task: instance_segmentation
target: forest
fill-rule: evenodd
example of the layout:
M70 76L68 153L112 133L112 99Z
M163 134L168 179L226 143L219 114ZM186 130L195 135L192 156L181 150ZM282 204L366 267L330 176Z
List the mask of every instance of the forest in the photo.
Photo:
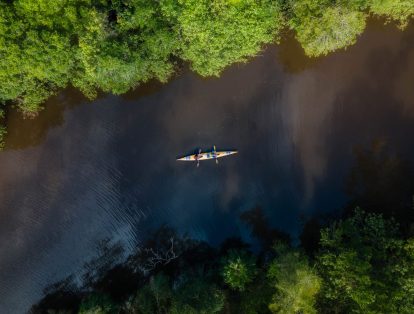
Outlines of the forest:
M345 182L350 202L335 216L325 214L305 220L298 244L294 244L288 235L271 226L264 210L258 207L241 213L239 219L250 230L252 238L257 240L248 245L240 237L228 238L218 247L178 234L166 225L157 229L136 250L125 257L123 247L108 240L101 243L98 256L85 265L85 271L80 286L72 276L45 289L45 295L32 309L32 313L127 314L182 313L244 313L248 314L275 313L285 314L338 313L414 313L414 201L412 192L414 188L414 173L411 165L383 151L379 152L374 149L358 151L353 169Z
M315 233L319 242L306 247L292 247L284 234L270 228L265 224L266 218L259 207L243 213L242 219L252 226L253 233L260 242L260 251L254 254L246 243L237 238L227 239L217 250L206 243L179 236L171 229L164 227L156 231L147 241L144 246L128 257L127 261L117 264L113 262L123 249L116 246L103 246L102 255L88 265L91 271L84 276L86 287L78 288L68 279L56 284L39 303L32 308L32 313L114 314L119 313L143 314L164 313L202 313L206 314L221 313L304 313L414 313L414 238L404 238L400 232L398 223L392 219L385 219L383 215L356 209L351 217L331 223L329 227L321 228L319 236ZM317 229L315 222L311 222L306 228Z
M158 0L62 0L51 2L47 0L2 0L0 4L0 118L3 122L0 132L1 139L6 134L5 123L8 108L15 106L27 117L35 116L47 98L68 86L74 86L90 99L94 98L99 91L116 94L122 94L151 79L165 82L184 64L189 64L192 70L202 76L218 76L225 67L236 62L245 62L268 44L278 43L286 32L292 31L308 56L316 57L352 45L364 30L367 18L371 16L380 17L386 22L392 21L403 30L414 13L414 2L410 0Z

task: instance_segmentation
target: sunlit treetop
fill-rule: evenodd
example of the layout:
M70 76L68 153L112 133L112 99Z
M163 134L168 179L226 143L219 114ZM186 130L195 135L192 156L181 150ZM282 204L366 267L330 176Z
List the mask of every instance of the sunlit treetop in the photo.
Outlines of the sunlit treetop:
M414 0L370 0L370 11L377 15L384 16L391 20L394 20L398 22L400 27L404 28L408 25L409 21L414 15Z

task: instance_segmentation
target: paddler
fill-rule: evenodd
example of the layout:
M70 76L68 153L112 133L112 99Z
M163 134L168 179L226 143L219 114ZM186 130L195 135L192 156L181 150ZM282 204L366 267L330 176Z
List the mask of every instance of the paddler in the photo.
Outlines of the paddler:
M201 149L199 149L198 153L196 153L194 157L195 161L197 161L197 168L199 165L199 158L201 158Z

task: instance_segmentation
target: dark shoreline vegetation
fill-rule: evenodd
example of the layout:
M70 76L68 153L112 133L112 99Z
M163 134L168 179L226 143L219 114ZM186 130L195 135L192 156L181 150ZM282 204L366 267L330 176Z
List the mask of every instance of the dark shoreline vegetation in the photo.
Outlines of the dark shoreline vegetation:
M319 56L354 44L359 34L363 32L368 16L380 16L389 21L395 21L403 30L414 13L414 2L410 0L215 0L162 0L158 1L144 0L66 0L53 7L47 0L19 0L0 2L0 101L1 105L0 118L4 124L0 128L0 139L6 134L4 123L7 119L7 109L11 106L17 106L26 117L35 117L45 100L67 86L74 86L92 100L99 91L122 94L151 79L165 82L177 69L182 62L188 62L193 71L203 76L218 76L225 67L237 62L244 62L259 52L265 44L278 43L285 30L292 30L308 56Z
M98 257L87 263L81 281L72 276L47 288L44 297L31 309L31 313L80 313L84 314L113 313L253 313L414 313L414 173L411 165L399 157L389 152L382 142L375 142L370 149L355 149L355 164L344 184L349 197L348 205L334 216L314 217L305 221L299 245L292 245L289 236L273 228L266 217L265 211L258 207L242 213L239 218L246 225L257 242L253 247L236 237L227 239L218 247L179 234L167 226L160 227L127 257L121 244L104 241L100 244Z

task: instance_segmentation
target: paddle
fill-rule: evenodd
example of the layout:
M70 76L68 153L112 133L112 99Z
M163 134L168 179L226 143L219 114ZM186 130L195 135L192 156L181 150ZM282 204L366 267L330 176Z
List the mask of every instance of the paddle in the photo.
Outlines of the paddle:
M199 156L201 153L201 149L200 147L197 155L197 167L199 167Z
M216 164L220 163L218 161L216 149L216 147L214 144L213 149L213 153L215 158Z

